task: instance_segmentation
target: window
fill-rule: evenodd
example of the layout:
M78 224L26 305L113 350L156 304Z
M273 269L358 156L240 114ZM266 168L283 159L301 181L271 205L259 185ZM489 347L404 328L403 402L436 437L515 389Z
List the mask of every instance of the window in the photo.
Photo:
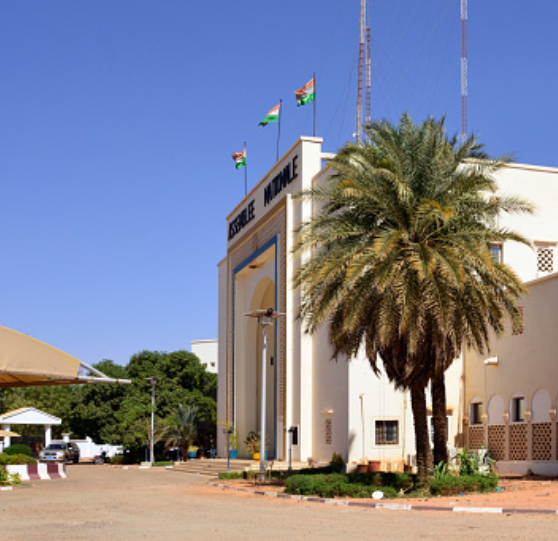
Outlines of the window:
M483 402L476 402L471 404L470 409L470 424L475 425L482 424L483 406Z
M519 311L520 321L519 320L516 324L512 322L512 335L518 335L522 334L524 329L523 320L524 314L522 305L518 307Z
M429 416L430 436L431 441L434 441L434 428L433 417ZM446 417L446 434L449 442L449 417Z
M397 445L399 442L399 421L384 421L377 420L375 423L375 445Z
M516 397L512 399L512 422L525 422L525 397Z
M325 444L327 445L331 445L332 443L332 419L326 419L325 422Z
M490 244L489 248L490 250L492 259L494 263L502 263L503 261L503 248L501 243L493 243L495 244Z
M536 243L537 263L537 272L538 276L543 276L550 273L554 272L553 265L553 257L554 253L555 243Z

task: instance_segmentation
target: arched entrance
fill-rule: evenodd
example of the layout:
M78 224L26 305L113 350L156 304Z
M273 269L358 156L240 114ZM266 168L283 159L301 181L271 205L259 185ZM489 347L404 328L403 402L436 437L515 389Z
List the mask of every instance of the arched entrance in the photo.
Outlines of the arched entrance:
M275 245L262 253L254 260L236 273L235 282L235 414L235 424L239 437L239 456L248 457L243 443L249 433L253 431L259 433L261 429L261 418L262 410L261 403L262 353L263 339L262 330L256 319L244 315L255 310L271 308L276 311L275 256ZM269 459L276 458L277 422L277 395L276 335L275 325L271 325L267 328L266 369L266 443Z

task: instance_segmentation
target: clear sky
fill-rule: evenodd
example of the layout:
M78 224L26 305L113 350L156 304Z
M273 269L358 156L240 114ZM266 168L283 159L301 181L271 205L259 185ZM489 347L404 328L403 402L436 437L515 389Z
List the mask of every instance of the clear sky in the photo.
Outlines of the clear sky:
M217 264L226 254L226 217L244 195L244 172L235 170L231 155L248 141L249 189L274 165L278 125L256 126L269 110L283 98L281 152L286 151L300 135L312 135L312 106L297 108L293 92L317 73L318 136L324 137L324 150L334 152L352 137L355 127L359 0L250 0L199 2L181 0L4 0L0 1L0 222L0 323L51 344L91 364L106 357L122 364L141 349L165 350L190 349L191 340L217 338ZM515 153L516 161L558 167L557 27L558 4L549 1L469 0L469 126L493 154ZM369 0L372 37L372 117L396 121L405 110L417 120L446 113L450 133L461 130L460 71L460 0Z

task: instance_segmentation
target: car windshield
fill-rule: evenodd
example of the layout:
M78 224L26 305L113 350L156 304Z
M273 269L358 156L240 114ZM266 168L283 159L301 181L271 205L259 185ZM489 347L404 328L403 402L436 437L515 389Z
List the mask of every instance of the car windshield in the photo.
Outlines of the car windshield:
M64 450L66 449L66 445L64 444L49 444L46 449L49 450Z

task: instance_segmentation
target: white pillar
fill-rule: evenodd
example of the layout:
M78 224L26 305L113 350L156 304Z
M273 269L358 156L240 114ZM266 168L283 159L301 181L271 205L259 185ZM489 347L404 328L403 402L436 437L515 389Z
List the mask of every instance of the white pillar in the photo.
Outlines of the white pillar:
M62 436L63 440L65 443L69 443L70 441L70 434L72 433L63 433Z
M6 448L10 446L11 444L11 437L8 436L4 438L4 448ZM11 425L9 424L4 424L3 429L9 431L11 430Z
M51 425L45 425L45 446L48 446L51 442L52 438L52 434Z

